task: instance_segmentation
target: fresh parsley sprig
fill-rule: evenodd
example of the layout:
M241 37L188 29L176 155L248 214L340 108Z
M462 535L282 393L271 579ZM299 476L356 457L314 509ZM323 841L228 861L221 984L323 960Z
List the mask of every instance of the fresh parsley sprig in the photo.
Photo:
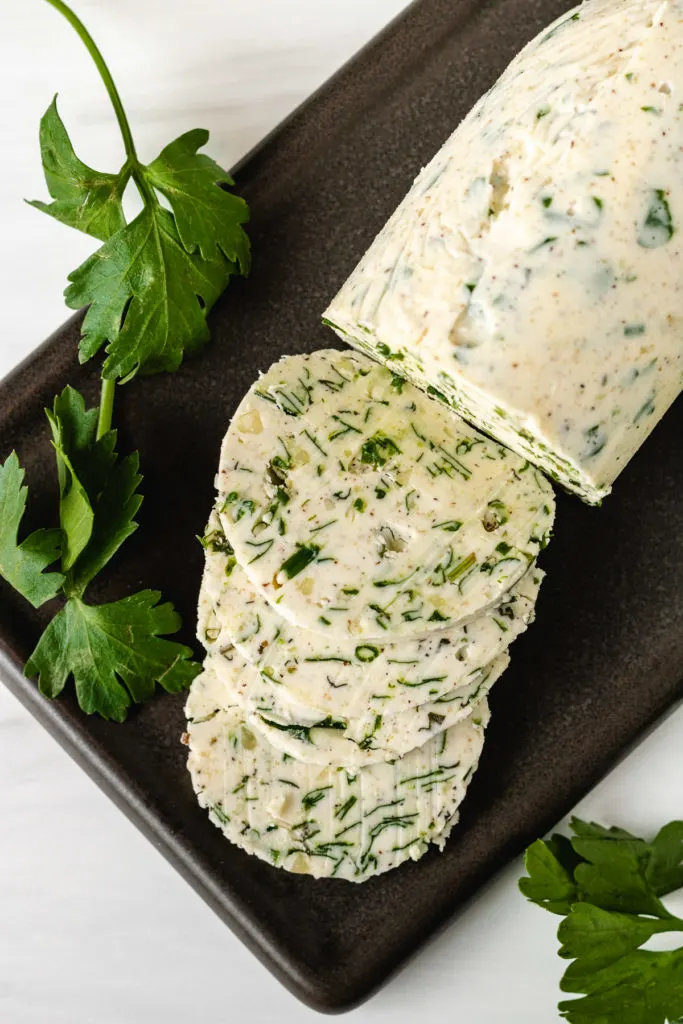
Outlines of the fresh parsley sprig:
M561 981L562 991L583 996L559 1003L560 1015L572 1024L666 1024L683 1018L683 948L661 951L642 948L654 935L683 932L683 921L667 910L661 898L683 887L683 821L675 821L663 827L651 843L619 828L606 828L574 818L570 823L571 837L555 834L547 841L539 840L527 849L525 863L528 875L520 880L520 890L530 901L564 918L559 927L560 956L571 961Z
M18 457L13 451L0 467L0 575L36 608L61 595L63 604L46 628L26 666L27 675L38 678L40 689L47 697L56 697L72 677L82 710L121 722L131 706L152 696L157 684L172 693L186 688L200 669L189 648L165 638L180 629L180 617L158 592L146 590L111 604L93 605L86 602L86 589L137 527L136 516L142 502L138 454L119 455L113 421L115 388L142 373L177 370L184 357L209 340L206 316L233 275L249 272L250 243L243 227L249 216L246 203L227 189L235 183L228 174L200 150L208 142L208 132L194 129L172 142L147 166L139 160L125 110L104 58L82 22L62 0L47 0L75 29L95 63L111 101L122 136L126 160L117 174L95 171L77 157L53 99L41 122L40 139L43 168L52 203L30 203L61 222L99 239L104 244L70 275L65 300L71 308L89 307L82 322L79 358L82 363L104 350L99 408L87 409L81 394L67 386L46 412L52 436L59 486L59 529L39 530L19 540L28 492ZM124 190L133 181L142 199L142 211L128 224L123 209Z
M45 0L68 20L83 42L98 69L114 109L127 157L118 174L102 174L83 164L76 155L54 100L41 121L40 141L44 172L53 203L34 202L30 204L68 225L101 239L104 245L68 276L70 284L65 293L67 305L74 309L90 306L83 323L79 357L85 363L105 346L106 356L101 375L105 381L128 380L139 372L176 371L186 351L193 351L209 338L206 315L225 288L232 273L247 273L250 260L249 242L242 225L248 220L247 203L221 186L234 184L230 176L208 157L197 152L210 138L206 130L192 130L169 144L149 166L140 162L121 98L102 55L81 21L62 0ZM130 180L136 185L144 207L135 219L126 225L122 203L124 191ZM161 205L159 193L169 202L170 212Z

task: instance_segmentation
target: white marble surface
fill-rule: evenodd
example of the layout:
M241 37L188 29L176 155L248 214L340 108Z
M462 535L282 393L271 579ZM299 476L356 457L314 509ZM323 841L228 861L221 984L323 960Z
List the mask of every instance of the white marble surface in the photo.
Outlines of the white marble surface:
M318 1017L286 994L151 847L11 697L0 687L0 1022L6 1024L162 1024L249 1019L257 1024L308 1022ZM106 52L125 98L143 158L184 129L204 125L212 131L211 152L228 166L405 5L400 0L110 0L79 0L78 8ZM62 112L82 157L101 169L118 166L116 134L103 92L77 40L53 10L35 0L1 0L0 121L4 157L0 165L0 219L5 237L0 253L4 333L0 347L0 376L37 344L65 317L60 295L66 274L91 250L92 243L22 204L22 197L45 197L37 148L37 122L55 90L59 89ZM453 926L372 1002L347 1017L351 1024L411 1021L426 1011L469 1024L544 1024L555 1019L560 963L555 954L555 919L525 904L514 886L521 864L513 864ZM579 807L580 813L648 832L681 813L683 766L680 751L683 710L671 717Z

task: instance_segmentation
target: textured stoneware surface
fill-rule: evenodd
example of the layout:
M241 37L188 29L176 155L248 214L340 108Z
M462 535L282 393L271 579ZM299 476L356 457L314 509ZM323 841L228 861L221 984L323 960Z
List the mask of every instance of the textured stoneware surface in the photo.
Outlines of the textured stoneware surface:
M680 458L683 406L678 403L619 481L615 493L600 511L561 496L555 538L542 563L548 573L535 626L515 647L512 666L492 698L493 718L482 763L448 849L361 887L285 875L231 848L195 804L184 764L182 699L164 697L140 709L123 728L83 717L69 697L49 705L20 674L44 619L0 584L0 670L10 687L232 927L299 997L324 1012L346 1009L365 998L523 846L553 824L679 696L683 669L683 503L683 465ZM233 284L212 317L213 344L175 376L140 380L117 395L122 448L140 447L145 478L141 528L92 591L93 600L114 599L142 586L157 587L182 610L190 643L203 554L195 540L210 507L220 440L235 406L258 372L283 354L332 345L334 337L319 325L319 313L407 189L415 173L526 40L571 5L564 0L421 0L241 166L237 180L253 211L254 270L248 282ZM78 368L75 355L79 324L72 320L0 386L0 459L16 446L27 469L33 496L28 527L50 519L55 500L53 463L42 409L67 381L97 400L97 367Z

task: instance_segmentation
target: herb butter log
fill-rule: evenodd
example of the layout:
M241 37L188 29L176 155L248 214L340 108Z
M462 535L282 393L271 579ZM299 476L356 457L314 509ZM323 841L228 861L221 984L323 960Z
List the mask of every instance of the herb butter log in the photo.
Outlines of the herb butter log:
M463 416L590 503L598 503L683 388L683 117L683 0L591 0L544 31L517 58L418 177L412 189L325 313L326 321L346 340L445 400Z
M269 602L291 623L333 638L398 639L423 636L466 621L497 602L524 575L548 541L554 517L554 496L549 482L525 460L479 434L449 410L374 361L356 353L330 350L284 358L269 369L252 387L235 414L222 447L217 483L219 516L236 561Z
M488 712L484 701L475 718L470 717L394 764L378 764L353 772L302 764L277 751L246 724L242 711L226 702L226 691L209 671L195 679L187 704L189 757L188 764L198 801L230 841L271 864L295 873L361 882L410 860L419 860L433 843L441 849L457 820L459 808L481 753Z

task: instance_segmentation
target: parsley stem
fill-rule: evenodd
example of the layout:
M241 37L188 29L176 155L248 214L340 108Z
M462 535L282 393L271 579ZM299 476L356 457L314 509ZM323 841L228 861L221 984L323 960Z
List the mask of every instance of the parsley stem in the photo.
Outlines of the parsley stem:
M131 175L137 187L143 202L146 207L157 206L158 204L154 191L144 175L139 169L139 161L132 168Z
M99 73L111 101L121 133L127 160L126 165L139 187L138 176L135 170L140 166L129 122L118 90L102 54L92 37L81 20L63 0L45 0L49 4L63 16L74 29L85 46ZM115 394L116 380L102 379L97 435L97 439L101 438L111 429Z
M61 0L46 0L53 8L60 12L74 29L84 44L97 68L104 84L112 104L122 136L126 155L130 164L135 166L139 163L129 123L118 91L103 56L83 23L73 11Z
M111 429L116 383L115 379L102 379L98 422L97 431L97 439L102 438Z

